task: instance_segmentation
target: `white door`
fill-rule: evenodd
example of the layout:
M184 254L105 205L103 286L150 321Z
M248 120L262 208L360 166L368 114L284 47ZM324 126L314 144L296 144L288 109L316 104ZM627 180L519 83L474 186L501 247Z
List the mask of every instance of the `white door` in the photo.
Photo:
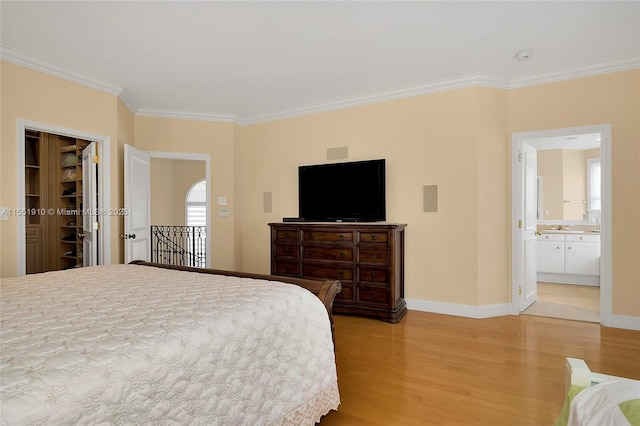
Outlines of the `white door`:
M98 164L93 160L97 158L97 152L96 143L92 142L82 151L82 179L83 219L81 236L83 241L83 266L93 266L98 264L99 227L98 208L98 177L97 170Z
M124 196L124 206L127 213L124 217L124 233L121 237L125 239L124 254L126 264L134 260L150 261L150 196L149 192L150 184L150 155L125 144Z
M523 196L524 200L522 226L523 256L523 288L520 309L521 312L537 300L537 236L536 236L537 224L537 152L534 148L523 142L522 153L523 179Z

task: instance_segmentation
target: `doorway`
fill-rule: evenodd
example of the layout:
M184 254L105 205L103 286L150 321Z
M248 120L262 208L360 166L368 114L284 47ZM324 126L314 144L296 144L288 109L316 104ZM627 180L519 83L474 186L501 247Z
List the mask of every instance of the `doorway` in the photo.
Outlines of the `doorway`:
M190 266L210 267L211 259L211 213L210 189L205 190L205 226L199 226L195 233L187 235L181 232L186 227L186 194L193 183L202 179L202 165L204 169L204 180L209 184L211 177L210 168L211 160L209 154L168 152L142 151L125 144L125 167L124 182L125 208L129 213L124 222L125 233L121 236L125 239L125 263L133 260L158 261L166 263L164 259L153 257L154 243L152 242L153 222L178 219L177 225L166 224L160 231L166 229L171 232L178 229L185 241L175 241L167 243L171 246L170 252L177 252L180 259L178 263ZM182 175L191 176L187 184L183 183L177 193L185 193L177 198L170 194L174 193L174 183L183 179L173 179ZM133 243L139 242L137 233L142 231L146 232L146 243L136 248ZM153 167L151 163L160 160L168 160L169 167ZM188 258L189 253L198 255L197 262L182 261L182 255ZM177 175L173 173L174 165L173 161L188 168L178 167ZM152 197L158 202L152 201L151 192L156 192L160 195ZM174 263L174 253L169 253L171 263ZM194 242L198 247L193 250ZM192 176L192 171L199 172ZM138 179L131 179L135 174ZM166 249L160 246L161 251Z
M598 322L607 325L611 317L611 125L600 125L513 134L512 141L513 154L512 161L512 216L514 225L512 247L513 286L512 291L512 314L519 314L528 308L521 293L527 276L541 282L540 304L534 303L529 312L539 310L546 311L545 316L554 316L554 310L560 316L562 311L573 312L574 308L569 304L572 297L576 300L575 304L579 310L581 294L591 292L584 284L599 284L599 311ZM587 150L591 149L591 157L595 157L596 141L599 146L600 169L601 175L599 206L589 204L589 198L586 193L581 197L557 195L560 204L553 204L550 197L545 198L541 192L557 192L558 188L553 186L551 173L547 172L542 180L545 186L532 197L525 197L524 167L522 161L523 148L530 145L536 152L536 157L556 151L572 149L577 151L569 153L585 160L583 168L587 169ZM557 273L538 273L538 264L546 265L549 260L536 243L536 256L526 255L524 230L518 226L527 211L536 211L536 233L548 232L553 240L559 242L552 247L559 252L579 248L559 241L572 233L568 241L587 235L581 239L599 239L600 257L596 260L599 272L596 283L593 277L574 276L580 278L589 278L584 282L563 281L566 272L577 272L569 268L565 271L550 270ZM528 204L525 198L536 200L547 200L540 209ZM566 316L575 319L590 320L585 318L567 313ZM559 308L553 303L566 304L565 309ZM575 257L576 250L564 252ZM590 140L591 145L585 145L586 138ZM574 216L562 216L565 212ZM546 284L546 277L552 284ZM596 215L596 207L601 207ZM593 232L597 227L600 232Z
M24 275L28 272L37 272L47 266L47 270L63 269L84 264L84 245L77 234L85 234L85 225L91 222L91 229L95 229L95 235L89 236L97 239L95 255L91 260L95 264L110 264L110 220L105 219L109 216L97 213L110 211L110 197L97 195L110 193L110 182L103 177L110 166L110 137L103 136L47 124L19 119L17 124L18 208L22 211L35 213L18 216L18 230L19 234L17 252L18 256L17 275ZM86 200L81 197L84 177L78 177L79 167L72 163L82 157L84 144L77 141L96 142L99 161L92 169L95 173L94 189L96 206L92 209L95 214L95 221L85 221L82 215L76 216L77 212L82 212ZM44 184L45 172L56 176L49 186ZM55 143L40 143L40 135L53 139ZM43 254L54 259L47 265L43 258ZM47 198L55 199L52 205ZM103 236L98 239L98 232ZM56 250L49 249L55 246Z
M206 242L207 238L206 225L208 213L207 200L206 163L202 160L184 160L152 157L150 165L151 243L151 261L158 263L204 268L206 263Z

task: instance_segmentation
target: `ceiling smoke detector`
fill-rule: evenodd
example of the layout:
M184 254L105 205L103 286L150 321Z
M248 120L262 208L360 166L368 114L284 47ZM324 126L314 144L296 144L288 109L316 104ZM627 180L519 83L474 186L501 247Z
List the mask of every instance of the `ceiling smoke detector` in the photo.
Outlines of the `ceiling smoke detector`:
M523 49L525 50L518 51L514 56L517 61L524 61L529 60L533 53L533 49Z

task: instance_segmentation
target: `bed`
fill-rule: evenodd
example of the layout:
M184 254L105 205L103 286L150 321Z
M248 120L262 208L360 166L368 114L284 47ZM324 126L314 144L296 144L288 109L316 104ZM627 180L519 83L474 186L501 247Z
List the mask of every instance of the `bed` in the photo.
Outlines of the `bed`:
M640 426L640 381L626 378L591 372L584 360L573 358L566 358L565 384L566 392L566 399L561 413L554 426Z
M109 265L43 273L1 280L1 326L0 330L1 376L1 425L121 424L298 425L313 424L340 404L332 332L331 305L340 285L338 281L318 281L151 264L145 261L124 265Z

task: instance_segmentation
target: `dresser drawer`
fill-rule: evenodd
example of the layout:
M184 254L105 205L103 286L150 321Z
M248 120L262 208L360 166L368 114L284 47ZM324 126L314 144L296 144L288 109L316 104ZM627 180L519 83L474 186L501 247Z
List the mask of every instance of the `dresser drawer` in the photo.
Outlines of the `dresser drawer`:
M386 232L359 232L359 242L375 243L386 244L389 242L389 234Z
M362 263L389 264L389 252L386 248L368 247L360 247L358 260Z
M283 240L290 239L297 240L298 234L297 230L286 230L276 229L275 233L276 237L276 240Z
M331 247L303 246L302 251L302 258L307 259L339 260L351 261L353 258L353 251L351 247Z
M346 284L342 283L341 291L336 296L336 300L338 300L344 302L354 302L354 297L353 286L350 284Z
M353 242L353 232L336 232L320 231L316 231L302 230L302 241L311 241L334 242Z
M387 283L389 280L389 274L388 270L384 269L360 268L358 270L358 281L361 282L365 281L379 283Z
M296 244L277 244L276 247L276 256L281 257L297 257L298 247Z
M275 275L299 276L298 266L298 262L292 261L286 261L276 260L274 264L275 271Z
M353 281L353 271L351 267L346 268L334 267L329 267L313 265L309 265L303 264L302 269L302 278L316 278L327 279L344 280Z
M390 301L389 288L380 287L358 286L358 302L372 304L381 304L388 305Z

